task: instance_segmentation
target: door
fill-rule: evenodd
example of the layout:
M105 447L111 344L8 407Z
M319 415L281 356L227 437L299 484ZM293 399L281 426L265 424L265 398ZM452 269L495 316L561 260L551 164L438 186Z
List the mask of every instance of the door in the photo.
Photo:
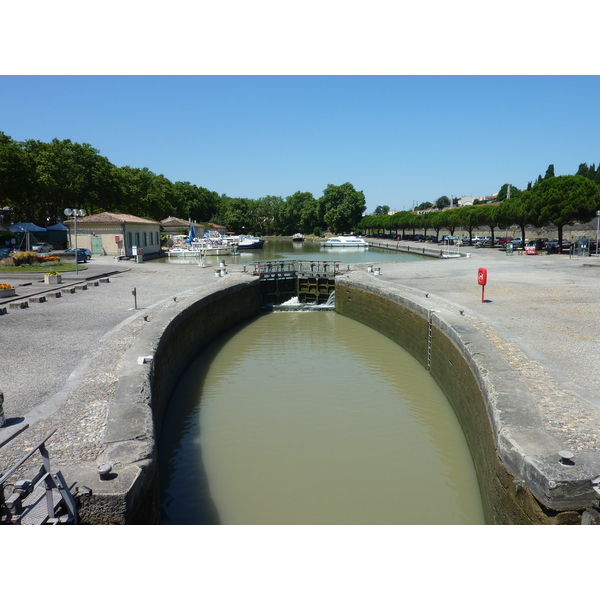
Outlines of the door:
M102 237L98 236L92 236L91 239L92 244L91 242L92 248L91 246L91 251L93 255L101 255L103 254L103 250Z

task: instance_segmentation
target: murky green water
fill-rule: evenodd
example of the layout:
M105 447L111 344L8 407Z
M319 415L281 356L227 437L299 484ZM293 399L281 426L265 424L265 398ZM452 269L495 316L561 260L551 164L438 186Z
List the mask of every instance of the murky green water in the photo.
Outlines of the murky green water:
M394 251L376 247L358 248L321 248L319 243L307 241L300 243L294 243L290 240L279 240L267 239L262 249L242 251L238 254L223 257L209 256L202 259L196 258L165 257L158 260L174 264L194 264L203 259L205 265L219 265L220 260L225 260L226 264L252 264L256 261L281 260L302 260L337 261L342 264L348 264L386 262L400 262L420 260L437 260L430 257ZM438 248L434 244L431 248Z
M160 444L163 524L219 523L224 524L480 524L484 522L479 490L471 458L459 424L444 395L425 370L400 347L368 327L335 313L267 313L222 337L196 359L176 392Z

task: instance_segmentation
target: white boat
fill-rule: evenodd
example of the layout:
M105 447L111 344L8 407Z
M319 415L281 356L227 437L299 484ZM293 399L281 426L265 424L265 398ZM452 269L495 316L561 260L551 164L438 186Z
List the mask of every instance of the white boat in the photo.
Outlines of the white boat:
M172 257L192 257L215 256L225 256L230 255L236 251L235 245L225 241L219 236L211 236L207 235L200 239L195 237L193 226L190 223L190 230L187 243L174 246L174 247L167 251L167 256Z
M242 250L258 249L262 248L264 244L264 240L254 236L240 236L237 248L241 251Z
M299 233L295 233L297 234L293 234L292 239L293 242L302 242L304 241L304 237L303 234Z
M336 236L338 237L328 238L326 241L320 242L321 247L368 247L370 244L363 239L359 237L353 236Z
M191 247L174 247L167 251L167 256L172 257L191 257L214 256L224 256L231 255L236 248L232 246L211 246L209 245L203 246L199 244Z

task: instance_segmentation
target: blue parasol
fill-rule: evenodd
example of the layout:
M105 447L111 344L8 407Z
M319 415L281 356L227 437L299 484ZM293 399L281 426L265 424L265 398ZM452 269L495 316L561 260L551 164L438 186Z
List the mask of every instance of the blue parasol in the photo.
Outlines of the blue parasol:
M193 224L190 223L190 226L188 239L187 241L189 245L192 245L193 241L196 236L195 237L195 232Z

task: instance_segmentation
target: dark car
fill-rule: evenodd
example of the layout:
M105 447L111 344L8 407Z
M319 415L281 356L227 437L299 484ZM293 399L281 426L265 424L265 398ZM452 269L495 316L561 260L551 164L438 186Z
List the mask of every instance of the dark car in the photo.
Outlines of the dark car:
M92 258L92 254L90 250L86 248L69 248L64 251L64 255L74 255L76 249L78 254L78 260L81 261L81 257L85 257L84 263Z

